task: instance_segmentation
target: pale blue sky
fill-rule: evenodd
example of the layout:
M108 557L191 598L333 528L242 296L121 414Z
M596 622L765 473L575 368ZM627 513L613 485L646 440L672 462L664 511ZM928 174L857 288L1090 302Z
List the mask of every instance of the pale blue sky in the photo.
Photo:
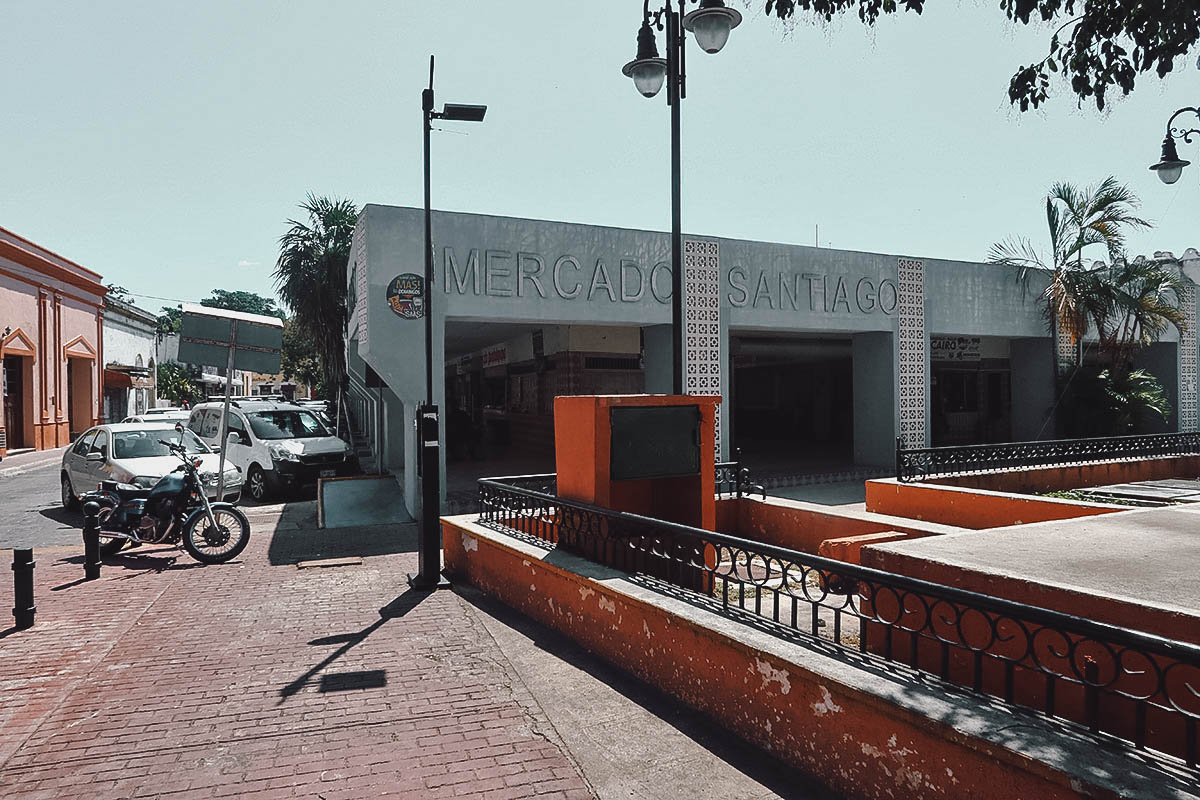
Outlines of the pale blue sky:
M641 0L466 2L72 2L0 0L0 225L76 260L135 292L191 300L219 287L269 293L278 238L307 190L369 202L419 206L421 201L420 98L430 52L437 54L438 101L489 104L483 125L446 123L458 132L434 133L435 208L665 230L669 228L669 120L664 101L642 99L619 70L634 54ZM1113 173L1138 193L1157 228L1132 240L1133 252L1200 246L1200 166L1167 188L1150 173L1170 111L1200 101L1200 78L1193 53L1166 82L1150 76L1106 114L1080 108L1060 84L1045 109L1021 115L1007 104L1006 87L1014 68L1043 55L1048 31L1008 26L993 0L931 0L924 16L902 15L867 31L852 17L824 27L801 23L789 31L761 14L762 3L733 2L747 17L720 55L689 49L689 95L683 106L685 231L811 245L819 223L821 243L840 248L981 261L993 241L1018 232L1044 239L1041 197L1055 179L1088 183ZM1200 162L1196 146L1181 146L1182 157ZM162 302L138 297L138 304L156 310Z

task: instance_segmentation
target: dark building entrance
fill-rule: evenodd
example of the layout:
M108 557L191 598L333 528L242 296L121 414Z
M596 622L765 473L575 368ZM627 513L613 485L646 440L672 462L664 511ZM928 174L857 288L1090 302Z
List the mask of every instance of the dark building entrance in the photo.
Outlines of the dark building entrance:
M21 356L4 356L3 361L3 418L8 450L27 447L24 435L26 410L24 404L25 390Z
M820 473L844 469L854 463L854 386L852 338L848 337L792 337L773 335L744 335L731 337L732 413L731 446L740 449L744 461L760 473Z

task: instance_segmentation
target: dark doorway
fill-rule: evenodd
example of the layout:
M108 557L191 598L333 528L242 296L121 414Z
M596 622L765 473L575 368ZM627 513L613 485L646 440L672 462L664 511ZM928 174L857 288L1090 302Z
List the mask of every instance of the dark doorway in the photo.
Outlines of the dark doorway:
M24 434L26 410L24 406L25 389L23 379L22 359L18 356L4 356L3 361L4 395L3 400L3 417L8 449L18 449L26 446Z
M852 342L849 337L736 336L732 342L731 368L733 396L732 445L741 450L743 460L760 474L819 473L845 469L853 464L854 411Z

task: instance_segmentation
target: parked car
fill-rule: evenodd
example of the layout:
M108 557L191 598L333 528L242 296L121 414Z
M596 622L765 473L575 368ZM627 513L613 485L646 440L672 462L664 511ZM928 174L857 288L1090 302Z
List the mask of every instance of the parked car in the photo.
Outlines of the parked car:
M154 486L162 476L179 467L179 461L161 441L182 443L190 454L200 458L199 472L208 497L215 499L218 489L217 472L220 459L206 443L186 429L181 433L174 428L174 422L157 421L146 423L116 423L97 426L86 431L63 453L60 475L62 506L72 510L77 508L82 495L97 488L101 481L111 481L146 488ZM234 464L226 461L224 500L235 501L240 497L243 483L242 471Z
M181 409L162 410L152 410L137 415L126 417L121 423L169 422L173 425L176 421L186 424L191 412Z
M257 400L231 402L226 456L244 472L247 492L257 501L288 489L315 486L318 479L352 474L354 467L349 445L335 436L315 414L294 404ZM191 414L187 427L211 446L219 446L223 402L211 402L198 405Z

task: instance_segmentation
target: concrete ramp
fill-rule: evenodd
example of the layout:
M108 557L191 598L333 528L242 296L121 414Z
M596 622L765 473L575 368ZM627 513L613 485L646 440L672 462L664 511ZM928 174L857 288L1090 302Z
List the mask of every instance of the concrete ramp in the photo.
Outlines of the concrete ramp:
M404 504L403 490L392 476L363 476L350 478L328 479L320 481L318 491L318 524L321 529L409 523L415 521Z

